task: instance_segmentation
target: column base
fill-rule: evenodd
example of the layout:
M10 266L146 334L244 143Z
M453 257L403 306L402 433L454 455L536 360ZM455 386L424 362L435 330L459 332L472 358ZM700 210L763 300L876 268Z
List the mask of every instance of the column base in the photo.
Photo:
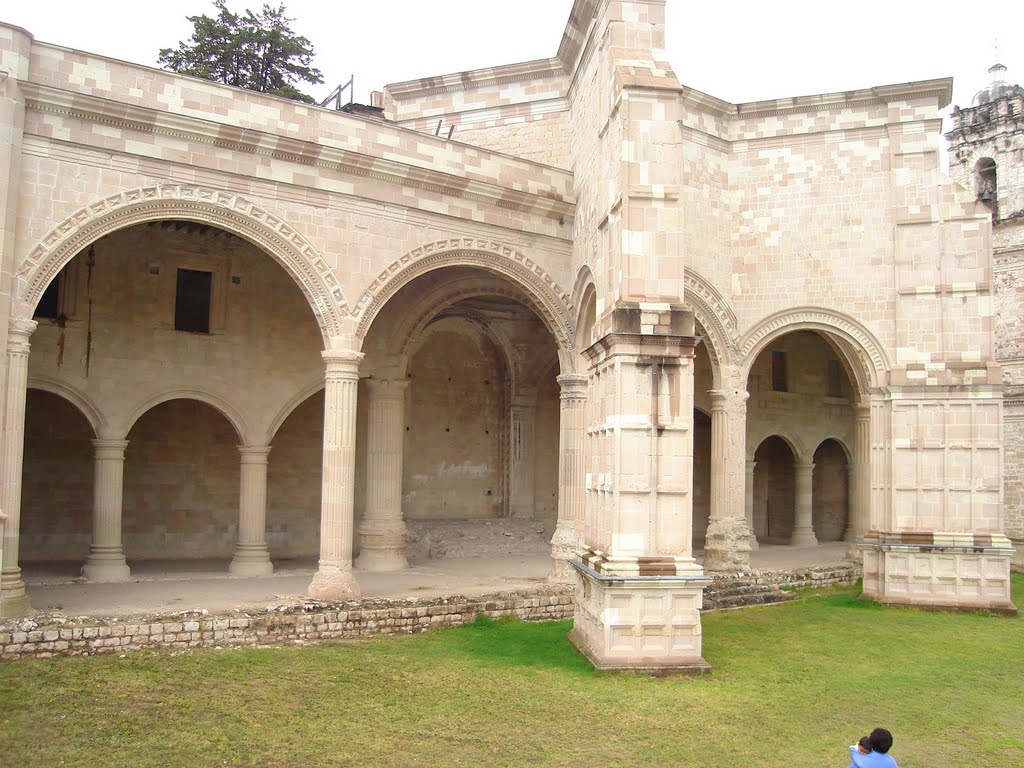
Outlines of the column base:
M581 541L575 521L559 520L551 540L551 551L552 565L548 577L548 581L559 583L573 583L575 579L575 572L569 562L575 558L580 547Z
M361 592L359 585L352 573L350 568L321 563L317 572L307 590L309 596L317 599L331 601L349 600L358 598Z
M758 551L760 547L759 543L757 540L756 534L750 532L749 539L750 551Z
M121 548L100 548L94 547L87 558L81 569L82 577L91 582L122 582L130 579L131 572Z
M711 571L733 573L750 571L750 554L749 531L744 520L725 519L711 521L706 532L703 564L705 571Z
M576 579L574 626L568 638L598 670L614 670L653 674L708 672L712 667L701 657L702 645L700 614L703 592L711 580L703 576L659 576L635 577L607 576L595 571L578 561L572 561Z
M21 578L21 572L20 568L3 569L2 578L0 582L0 618L7 618L24 616L34 613L25 589L25 585Z
M238 544L233 558L229 566L229 573L236 576L250 577L271 575L275 570L270 559L268 548L264 542L258 544Z
M912 532L878 534L873 532L861 543L864 567L863 595L883 604L911 605L960 610L983 610L1016 615L1017 609L1011 598L1010 563L1013 552L1006 537L996 534Z
M398 530L384 530L360 528L360 553L355 560L354 567L367 572L390 572L404 570L409 567L406 552L405 526L403 522Z
M813 529L809 528L802 529L798 528L793 530L789 545L798 547L811 546L817 546L819 543L814 533Z

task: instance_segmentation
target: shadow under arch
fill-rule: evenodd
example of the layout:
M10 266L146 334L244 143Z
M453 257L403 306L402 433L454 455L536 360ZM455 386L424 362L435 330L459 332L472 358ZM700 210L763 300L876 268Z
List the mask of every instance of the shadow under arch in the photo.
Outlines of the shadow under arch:
M795 462L806 462L812 460L813 452L809 454L799 439L785 431L772 428L750 440L747 441L747 462L753 461L758 448L766 441L773 437L777 438L784 442L792 453Z
M471 238L440 241L415 249L390 265L371 283L359 298L354 313L357 323L355 335L358 344L362 344L374 320L392 297L402 288L417 278L430 272L448 267L474 267L505 278L518 287L527 303L538 315L555 339L563 371L575 371L574 328L568 296L543 268L516 250L497 242Z
M848 315L826 308L805 306L782 311L769 316L746 332L738 343L738 353L742 362L742 374L745 381L758 356L772 341L784 335L801 330L816 331L835 343L857 388L858 395L862 400L864 393L886 384L891 364L885 349L871 331Z
M277 433L288 418L297 408L310 398L325 388L323 377L318 377L317 380L299 390L280 410L266 430L266 438L263 444L270 445Z
M844 440L838 436L833 434L828 434L820 438L814 447L814 450L810 452L811 459L824 444L828 442L833 442L837 444L843 452L846 459L847 464L853 464L853 454L851 450Z
M51 229L19 265L16 273L12 316L29 319L45 289L65 266L84 249L107 234L136 224L169 219L187 220L220 228L251 242L280 264L301 289L309 304L323 336L325 348L330 348L330 339L342 336L347 316L347 303L340 285L321 256L307 240L281 217L232 192L190 185L163 184L120 192L82 208Z
M103 415L101 409L86 395L67 383L48 376L34 375L29 377L25 389L33 389L50 393L60 397L69 403L78 410L89 424L96 439L105 437L108 430L107 421Z
M163 403L175 400L195 400L211 406L227 419L234 429L241 445L253 445L249 427L241 414L224 399L217 394L197 389L186 388L165 391L150 397L128 411L129 415L123 424L117 424L124 431L118 437L125 438L141 417L157 406Z

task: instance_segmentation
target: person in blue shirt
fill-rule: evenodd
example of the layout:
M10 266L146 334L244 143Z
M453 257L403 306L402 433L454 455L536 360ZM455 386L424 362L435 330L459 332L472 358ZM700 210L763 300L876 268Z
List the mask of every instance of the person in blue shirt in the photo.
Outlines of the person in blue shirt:
M863 738L859 744L850 747L850 763L849 768L898 768L896 761L887 754L893 743L892 733L883 728L875 728L867 738L867 742L862 748ZM871 748L866 753L862 750L867 747Z

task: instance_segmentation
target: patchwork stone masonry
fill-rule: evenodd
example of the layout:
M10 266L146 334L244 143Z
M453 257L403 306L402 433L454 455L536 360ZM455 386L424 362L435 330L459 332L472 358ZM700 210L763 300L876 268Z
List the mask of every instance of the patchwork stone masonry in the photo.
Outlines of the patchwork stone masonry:
M401 571L413 555L407 538L504 521L550 538L552 582L574 585L574 641L599 668L704 670L699 611L711 574L748 572L750 551L762 545L809 546L841 539L863 564L864 594L883 602L1010 611L1011 540L1021 543L1024 357L1021 353L1021 94L1001 74L970 108L954 110L950 178L939 169L940 120L952 90L948 78L733 105L684 85L664 59L665 0L575 0L559 49L546 59L398 83L383 88L381 116L318 108L47 44L18 27L0 25L0 342L0 508L6 516L0 601L3 616L31 614L20 565L39 560L79 559L88 580L125 580L140 558L220 557L238 577L268 573L280 557L317 556L310 596L327 601L358 598L360 572ZM509 552L532 545L513 533Z

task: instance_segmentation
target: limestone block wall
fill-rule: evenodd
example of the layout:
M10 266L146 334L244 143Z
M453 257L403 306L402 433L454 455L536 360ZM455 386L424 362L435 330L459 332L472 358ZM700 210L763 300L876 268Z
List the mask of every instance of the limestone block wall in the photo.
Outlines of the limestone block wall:
M273 558L315 556L319 551L324 401L323 391L319 391L307 398L292 411L274 436L268 460L266 535L268 547ZM357 511L361 513L365 496L364 484L357 483L356 496ZM358 435L365 436L365 425L361 425Z

